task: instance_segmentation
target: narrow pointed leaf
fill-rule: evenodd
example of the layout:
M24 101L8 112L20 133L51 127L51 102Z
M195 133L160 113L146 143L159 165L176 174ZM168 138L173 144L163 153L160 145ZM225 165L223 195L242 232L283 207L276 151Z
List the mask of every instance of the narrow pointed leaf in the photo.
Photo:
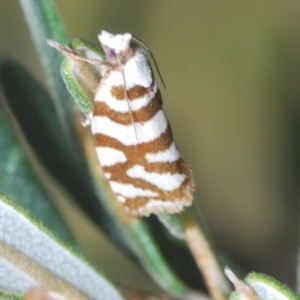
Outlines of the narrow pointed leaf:
M70 113L71 107L71 102L65 100L69 98L68 94L65 87L59 77L59 66L61 62L62 56L49 48L46 42L47 39L53 39L65 43L67 42L67 35L65 29L56 9L54 1L24 0L19 0L20 5L23 10L24 14L26 20L43 68L48 86L54 105L58 117L58 121L63 130L63 134L71 143L70 130L70 126L67 115Z
M7 289L8 292L24 295L31 287L42 286L60 294L67 294L70 299L114 299L119 300L123 299L119 293L107 279L96 270L80 255L70 249L47 230L30 215L17 206L1 193L0 195L0 268L4 271L0 273L0 281L2 289ZM79 295L86 294L86 298Z
M16 132L12 128L12 124L5 112L4 105L4 95L0 93L0 144L1 148L0 155L0 190L14 199L23 207L30 211L47 226L64 240L76 247L79 247L74 238L48 194L37 177L19 141L16 136Z
M91 113L93 106L94 97L94 93L99 83L101 76L101 72L99 66L90 64L86 62L80 61L71 61L64 57L61 67L61 74L67 88L73 99L80 109L88 118ZM90 43L80 38L77 38L70 41L70 47L74 49L84 57L96 59L100 60L104 60L104 55L101 49L97 48ZM81 70L85 70L85 74L83 75Z

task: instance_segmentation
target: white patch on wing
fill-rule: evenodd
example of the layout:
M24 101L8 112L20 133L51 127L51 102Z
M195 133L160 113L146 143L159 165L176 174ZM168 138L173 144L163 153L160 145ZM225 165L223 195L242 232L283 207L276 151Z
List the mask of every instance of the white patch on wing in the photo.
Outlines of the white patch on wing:
M96 151L101 165L102 167L116 165L114 164L121 163L128 161L125 155L122 151L113 148L107 147L96 147Z
M125 184L113 181L110 181L110 184L112 189L115 193L120 195L124 197L130 198L134 198L139 196L144 197L155 197L158 195L157 193L150 190L138 188L131 184Z
M128 101L124 97L124 100L118 100L114 98L111 94L111 88L114 86L124 85L124 79L121 72L117 71L112 71L108 76L101 84L97 92L96 91L95 101L102 102L109 106L109 108L115 111L124 113L129 111L128 103L131 111L135 111L145 106L150 102L157 92L158 89L157 84L154 84L152 91L143 97ZM126 83L127 85L127 80Z
M185 179L185 175L179 174L163 173L149 172L145 170L144 166L140 165L136 165L126 171L127 175L133 178L140 178L144 180L145 181L157 186L159 188L166 191L171 191L177 189L182 183Z
M104 176L107 177L105 178L109 180L111 177L111 173L104 173Z
M126 84L127 89L129 89L137 85L148 87L150 86L153 80L151 70L148 62L147 57L144 52L141 48L138 48L135 55L127 61L124 67L124 73Z
M121 203L125 203L126 200L125 197L118 195L116 196L118 201Z
M183 210L185 206L189 206L191 204L189 203L184 203L184 202L180 200L170 201L165 201L153 199L149 199L145 206L142 206L137 209L137 214L141 216L148 216L152 213L156 213L165 212L174 213L179 212ZM128 208L127 211L129 211ZM125 209L126 211L126 206Z
M117 140L126 146L135 145L139 143L146 143L154 140L160 136L167 129L168 122L162 110L160 110L152 119L146 122L142 123L136 123L128 125L124 125L111 121L108 117L96 116L92 119L91 128L93 134L100 133L108 136Z
M176 201L177 202L165 201L157 200L153 199L149 199L149 200L145 206L145 209L151 210L151 211L155 210L155 208L165 209L167 211L174 209L177 210L181 210L183 209L185 205L184 202Z
M168 149L164 151L160 151L156 153L148 153L146 154L146 158L149 163L158 162L173 162L179 159L180 157L180 155L174 142L173 142Z

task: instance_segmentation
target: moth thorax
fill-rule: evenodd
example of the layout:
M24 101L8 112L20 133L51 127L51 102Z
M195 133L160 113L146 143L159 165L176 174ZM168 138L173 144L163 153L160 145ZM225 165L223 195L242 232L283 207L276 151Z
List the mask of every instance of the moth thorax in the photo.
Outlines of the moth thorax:
M103 49L105 53L107 60L111 63L117 63L120 56L124 56L122 55L130 48L130 44L132 37L132 35L128 33L114 35L109 33L103 30L99 36L98 34L98 38Z

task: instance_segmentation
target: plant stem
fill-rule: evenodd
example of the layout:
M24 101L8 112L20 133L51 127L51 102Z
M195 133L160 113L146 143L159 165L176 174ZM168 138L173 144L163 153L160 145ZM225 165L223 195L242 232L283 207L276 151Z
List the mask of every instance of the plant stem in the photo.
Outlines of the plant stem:
M225 300L231 291L229 284L224 275L216 257L208 240L202 229L198 225L192 215L191 215L188 210L182 213L183 219L183 224L185 231L185 238L186 242L189 247L192 254L199 268L200 269L209 292L212 298L216 300Z

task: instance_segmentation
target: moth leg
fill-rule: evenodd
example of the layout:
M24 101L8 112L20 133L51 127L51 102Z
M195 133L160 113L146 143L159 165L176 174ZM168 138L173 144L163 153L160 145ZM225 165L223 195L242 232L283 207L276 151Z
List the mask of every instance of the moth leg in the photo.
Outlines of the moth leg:
M89 115L84 118L81 122L82 126L86 127L90 125L93 117L93 113L91 112Z

